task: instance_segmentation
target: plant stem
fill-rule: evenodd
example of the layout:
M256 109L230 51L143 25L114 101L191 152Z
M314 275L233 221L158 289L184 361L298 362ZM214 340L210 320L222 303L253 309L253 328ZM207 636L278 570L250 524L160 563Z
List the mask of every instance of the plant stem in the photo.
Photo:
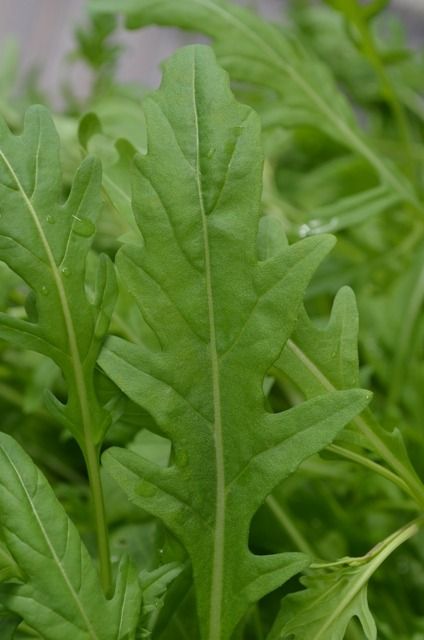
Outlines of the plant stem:
M299 550L313 557L317 557L312 548L293 522L291 518L274 497L271 494L266 500L267 505L278 522L286 532L295 544Z
M411 495L409 487L399 476L388 469L364 456L359 453L338 445L328 445L327 450L337 454L345 458L362 465L377 473L395 484L405 492Z
M382 94L389 106L396 122L400 138L404 147L407 159L406 167L406 171L411 179L414 180L414 167L412 159L411 138L408 122L405 111L398 97L379 54L373 35L367 23L362 14L361 6L354 1L350 6L350 11L352 22L358 29L361 39L361 45L364 54L369 61L373 68L380 84Z
M92 443L87 443L85 457L88 475L94 515L98 552L101 584L106 597L111 597L112 582L109 539L105 508L104 495L100 473L99 456L98 452Z

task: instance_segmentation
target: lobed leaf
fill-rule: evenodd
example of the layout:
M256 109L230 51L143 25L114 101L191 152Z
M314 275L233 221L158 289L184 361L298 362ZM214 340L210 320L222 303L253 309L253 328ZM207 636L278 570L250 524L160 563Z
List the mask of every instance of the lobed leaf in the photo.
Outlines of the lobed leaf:
M377 636L376 626L368 605L367 596L367 590L369 566L364 564L359 566L339 566L333 569L317 571L302 579L305 590L291 595L284 599L281 611L267 640L328 640L343 640L348 626L353 617L360 621L364 633L364 637L368 640L376 640Z
M251 604L298 572L308 561L302 554L290 553L256 557L247 547L251 518L269 493L306 458L330 443L344 425L368 403L369 395L358 389L324 395L282 414L270 414L264 409L263 380L293 329L305 289L316 267L334 242L330 237L313 237L286 248L272 259L258 260L257 243L262 166L259 121L254 112L234 100L227 79L209 48L199 46L182 49L167 63L161 88L144 102L148 134L148 155L137 157L133 194L134 212L145 244L124 247L118 258L119 269L154 336L157 346L134 345L116 337L109 340L98 362L122 390L151 414L166 437L173 441L175 463L167 468L157 466L132 451L110 449L104 456L104 464L134 502L161 519L182 540L192 560L202 638L226 640Z
M28 110L23 131L19 137L11 133L4 122L0 122L0 258L31 287L28 320L20 319L4 313L0 313L0 337L18 346L37 351L52 358L62 371L67 383L68 398L65 406L52 396L49 403L53 412L77 439L84 450L90 437L97 444L102 440L110 417L99 404L94 387L93 375L99 350L108 327L116 296L116 289L113 266L106 256L101 256L93 299L89 298L86 291L86 260L95 230L95 222L100 206L100 192L101 174L99 163L91 158L86 159L79 168L67 200L63 202L59 155L59 141L50 116L45 108L37 106Z
M218 59L234 79L272 89L282 98L284 112L289 119L285 126L307 125L320 129L333 139L364 157L373 167L383 183L403 201L408 202L421 212L421 206L410 183L390 164L378 155L362 134L348 101L338 89L330 70L310 52L306 51L301 43L286 32L250 11L226 0L123 0L119 5L118 11L127 17L127 25L131 28L143 27L154 24L180 27L184 29L201 32L213 39ZM89 0L92 11L107 12L117 12L117 5L113 0Z

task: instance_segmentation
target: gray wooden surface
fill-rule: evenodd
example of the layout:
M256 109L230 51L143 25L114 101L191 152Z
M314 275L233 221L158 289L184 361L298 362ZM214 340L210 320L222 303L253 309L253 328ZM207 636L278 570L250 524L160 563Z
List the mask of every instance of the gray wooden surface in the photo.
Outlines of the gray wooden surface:
M58 88L65 78L69 80L69 68L63 65L63 58L72 48L72 31L75 24L84 20L86 0L0 0L0 47L8 36L15 36L21 49L23 73L35 65L40 66L42 87L54 98L58 100ZM193 35L189 35L170 29L149 28L142 31L128 33L123 30L120 36L128 50L122 58L119 72L122 79L126 81L140 81L149 86L157 84L159 76L158 68L159 62L168 56L179 46L185 42L193 40ZM417 43L424 32L424 0L393 0L393 7L401 12L409 24L412 37ZM237 0L255 6L268 17L277 17L289 0ZM87 84L87 76L82 66L73 68L71 80L80 94L84 94Z

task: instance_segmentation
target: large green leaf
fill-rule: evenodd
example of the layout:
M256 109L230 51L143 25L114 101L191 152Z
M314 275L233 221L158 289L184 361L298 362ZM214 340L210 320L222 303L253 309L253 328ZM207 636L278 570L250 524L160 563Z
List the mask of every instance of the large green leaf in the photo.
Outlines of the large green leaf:
M69 519L44 477L17 443L8 435L0 433L0 523L1 533L13 558L22 571L22 578L1 585L0 596L2 605L19 616L45 640L133 640L140 607L140 590L135 573L126 562L120 567L115 593L112 599L107 600L102 591L96 569L73 524Z
M267 22L254 13L226 0L122 0L118 6L113 0L90 0L90 7L95 11L114 12L119 11L127 16L128 26L132 28L142 27L154 24L175 26L203 33L213 39L216 52L221 63L234 79L270 88L283 98L284 112L290 119L283 123L287 126L308 125L318 128L334 139L358 153L369 161L385 184L400 198L421 209L411 185L369 145L362 134L347 100L337 87L329 69L310 53L305 51L301 43L275 25Z
M279 415L264 410L263 379L293 329L303 294L312 273L334 242L329 237L313 237L286 248L271 260L258 260L256 247L262 168L259 121L254 112L234 101L225 73L219 68L209 47L190 47L182 50L166 64L162 86L144 104L148 134L148 155L137 157L133 199L136 217L144 240L144 247L128 246L119 254L118 265L124 280L134 295L155 338L156 349L111 338L100 358L100 364L123 392L150 412L165 435L173 441L175 465L163 469L133 452L113 448L103 456L108 469L135 502L161 519L183 542L192 560L202 638L226 640L251 604L305 567L305 555L289 553L267 556L256 556L247 548L251 518L268 494L305 459L332 441L343 425L367 404L370 394L357 390L327 394Z
M37 351L50 357L59 365L67 381L68 397L66 406L51 398L50 404L55 413L72 432L86 452L88 439L97 444L101 441L108 423L108 416L98 403L94 387L93 374L98 353L109 322L115 298L115 285L113 267L105 256L100 260L96 289L91 300L85 290L85 263L95 229L94 223L100 206L100 168L97 161L88 158L79 168L69 197L63 201L58 138L48 112L43 107L33 107L27 113L23 133L18 136L11 133L2 121L0 125L0 258L28 284L32 291L28 301L28 319L24 320L2 313L0 317L0 336L16 345Z

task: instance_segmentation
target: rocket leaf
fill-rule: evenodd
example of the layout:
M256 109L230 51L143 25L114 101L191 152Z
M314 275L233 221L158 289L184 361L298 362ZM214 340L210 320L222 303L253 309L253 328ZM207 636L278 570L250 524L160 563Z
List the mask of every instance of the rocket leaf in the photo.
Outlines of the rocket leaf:
M112 599L106 601L95 567L74 526L62 508L44 477L17 443L8 435L0 433L0 528L8 548L23 574L21 578L2 585L0 591L2 604L10 611L18 615L45 640L133 640L141 602L140 591L134 571L124 562L120 568L115 592Z
M58 136L46 108L35 106L27 112L23 133L17 136L11 133L4 122L0 122L0 257L31 289L27 302L28 319L17 318L7 313L0 313L0 337L20 347L37 351L49 357L60 367L67 385L67 400L64 404L51 394L47 398L50 411L76 438L85 456L92 494L103 584L106 592L111 588L110 565L102 491L98 463L99 449L111 418L98 400L95 387L95 371L98 354L108 327L116 296L116 285L113 265L105 255L100 257L93 296L87 294L86 261L95 229L95 220L100 207L101 172L99 162L88 157L79 168L67 200L63 200Z
M389 536L361 558L344 558L332 564L318 566L310 570L308 576L301 580L307 589L290 595L283 599L281 610L266 640L343 640L352 618L357 618L361 624L366 640L376 640L377 634L376 625L368 605L367 596L368 581L385 560L405 541L417 534L421 520L419 519L409 523Z
M375 152L361 132L349 103L337 87L329 69L290 34L267 22L251 11L224 0L122 0L117 8L115 0L90 0L90 8L100 12L120 12L127 16L128 27L135 28L155 24L180 27L184 29L201 32L212 38L219 61L229 72L232 78L273 90L282 98L284 109L290 116L293 125L306 125L318 128L337 141L364 157L373 167L383 183L389 187L393 193L422 212L421 206L410 183L391 165Z
M344 425L367 405L370 395L360 389L328 393L281 414L270 414L264 409L263 380L293 329L305 289L315 268L334 242L327 236L309 238L288 248L269 260L258 260L256 248L262 168L259 121L253 110L234 101L227 78L207 46L182 49L167 63L161 88L144 102L148 136L148 155L137 157L133 195L134 211L145 245L124 247L118 258L118 266L156 340L156 349L112 337L100 357L100 364L117 385L152 415L165 436L173 441L174 465L161 469L134 452L111 448L104 456L104 464L134 502L161 519L181 539L191 557L202 638L210 640L227 640L251 604L298 572L307 562L306 556L293 552L260 557L249 550L248 541L251 518L269 493L305 459L331 442Z
M90 158L83 162L77 174L69 198L63 202L57 134L47 110L41 107L33 107L27 113L24 130L18 137L9 131L3 121L0 125L0 259L7 263L31 288L30 300L32 311L27 321L0 313L0 336L20 346L37 351L50 357L59 365L66 379L68 390L68 400L65 406L55 399L50 399L51 406L86 451L88 438L97 444L101 441L108 423L108 416L98 403L93 384L93 373L98 353L107 328L115 297L115 284L112 264L104 255L100 262L95 293L92 301L88 299L85 289L85 263L95 229L94 223L100 207L100 168L98 162Z

